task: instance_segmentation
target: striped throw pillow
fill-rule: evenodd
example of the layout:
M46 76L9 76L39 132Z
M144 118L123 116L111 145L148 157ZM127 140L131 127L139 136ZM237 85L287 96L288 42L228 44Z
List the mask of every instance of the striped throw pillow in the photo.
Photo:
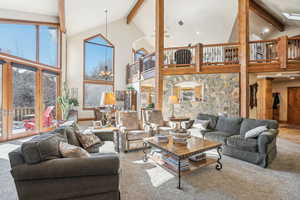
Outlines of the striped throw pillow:
M269 129L265 126L260 126L258 127L257 127L246 132L245 137L246 138L253 138L257 137L262 133L268 130Z

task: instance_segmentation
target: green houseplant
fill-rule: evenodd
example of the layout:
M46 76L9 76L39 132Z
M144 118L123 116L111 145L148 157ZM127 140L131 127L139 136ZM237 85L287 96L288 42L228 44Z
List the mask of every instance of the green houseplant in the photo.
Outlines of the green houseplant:
M62 111L63 116L63 120L66 120L68 116L69 112L69 111L74 109L74 107L79 106L79 102L78 102L77 98L73 97L71 97L70 92L70 88L69 90L68 86L66 82L64 82L62 91L62 95L57 98L57 101Z

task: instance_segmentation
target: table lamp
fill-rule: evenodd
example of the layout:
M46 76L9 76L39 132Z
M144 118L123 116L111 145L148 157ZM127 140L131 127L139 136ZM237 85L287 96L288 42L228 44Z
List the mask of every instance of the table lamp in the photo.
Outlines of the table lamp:
M109 111L105 114L107 115L106 119L107 117L107 123L108 121L109 125L112 125L112 111L114 108L115 103L116 105L116 100L115 96L113 92L104 92L101 97L101 105L105 106L105 107L109 108Z
M169 102L172 106L172 114L171 118L175 118L174 113L174 106L175 104L179 104L178 97L176 96L169 96Z

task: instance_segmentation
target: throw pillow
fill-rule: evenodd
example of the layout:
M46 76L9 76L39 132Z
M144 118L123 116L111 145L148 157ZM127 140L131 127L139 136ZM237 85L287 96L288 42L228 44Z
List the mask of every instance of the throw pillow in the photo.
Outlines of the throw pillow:
M79 133L76 133L79 140L81 144L84 149L87 149L93 146L94 145L99 144L103 144L101 140L93 133L89 132L82 133L78 132Z
M69 144L64 142L60 142L59 147L60 152L62 156L62 157L67 158L84 158L91 157L89 153L87 151L80 147L72 145Z
M192 126L193 128L197 128L202 130L206 130L208 126L210 121L208 120L195 120L194 124Z
M257 127L246 132L245 137L246 138L253 138L257 137L262 133L268 130L269 129L265 126L260 126L258 127Z

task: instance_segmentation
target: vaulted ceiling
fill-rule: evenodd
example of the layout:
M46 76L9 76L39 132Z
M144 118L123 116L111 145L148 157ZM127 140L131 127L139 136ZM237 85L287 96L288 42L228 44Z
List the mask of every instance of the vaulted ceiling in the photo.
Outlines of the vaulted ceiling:
M185 45L198 42L207 43L227 42L231 38L233 29L237 14L238 0L165 0L165 15L166 45L170 46ZM65 8L67 33L73 35L106 23L104 9L109 9L109 22L126 17L137 0L65 0L66 4ZM0 9L5 9L52 16L58 16L58 0L1 0ZM300 13L300 5L299 0L256 0L259 4L263 6L279 19L285 24L291 26L300 26L300 21L292 21L288 20L283 16L282 12L295 13ZM155 0L145 0L145 1L138 13L134 18L132 23L136 24L144 34L144 38L153 45L154 34L155 10ZM263 29L268 28L270 32L275 31L272 26L257 16L251 14L251 34L260 35ZM183 26L178 25L178 20L182 20Z

